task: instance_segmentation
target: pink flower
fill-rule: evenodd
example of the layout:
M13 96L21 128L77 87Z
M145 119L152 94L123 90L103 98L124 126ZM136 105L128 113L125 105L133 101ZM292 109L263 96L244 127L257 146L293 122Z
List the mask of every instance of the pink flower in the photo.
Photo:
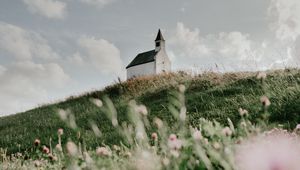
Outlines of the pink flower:
M99 156L111 156L111 151L105 147L98 147L96 150L96 154Z
M263 106L267 107L271 105L271 103L268 97L266 96L262 96L260 99L261 102Z
M182 141L176 138L178 137L174 134L171 134L169 137L168 144L169 148L173 150L177 150L181 149L182 145Z
M63 131L64 132L62 128L59 128L57 132L59 136L63 135Z
M203 137L200 131L199 130L195 130L192 136L193 136L194 140L197 140L198 141L202 139Z
M222 134L226 136L231 136L233 132L232 131L229 127L225 127L222 131Z
M155 141L159 140L158 139L158 137L157 132L156 134L155 132L151 134L151 138Z
M236 147L235 160L237 167L237 169L248 170L299 170L300 154L300 145L296 138L291 134L285 131L277 130L271 132L273 133L266 133L262 135L251 138L246 141L242 143Z
M50 151L48 147L45 146L44 145L42 149L43 153L48 154L50 153Z

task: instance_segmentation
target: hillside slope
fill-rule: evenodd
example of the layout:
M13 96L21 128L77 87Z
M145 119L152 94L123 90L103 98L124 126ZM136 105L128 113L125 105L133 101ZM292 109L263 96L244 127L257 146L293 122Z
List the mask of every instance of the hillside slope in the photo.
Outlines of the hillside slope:
M235 124L238 119L238 108L245 108L250 112L251 119L255 120L262 111L260 101L260 97L265 94L270 98L272 104L268 111L271 113L270 123L278 123L282 124L288 128L294 127L300 120L300 91L299 87L300 79L300 70L287 69L268 72L267 80L263 81L256 78L257 73L229 73L223 74L209 73L205 73L196 77L192 77L182 72L150 77L146 77L119 83L108 87L101 91L92 92L78 97L72 97L63 102L37 108L26 112L0 118L0 148L7 148L9 152L13 152L29 150L32 146L34 139L39 138L43 144L49 144L49 139L57 140L56 132L58 128L65 128L65 134L62 140L74 139L77 135L75 131L70 129L57 115L58 109L69 109L74 115L79 129L75 130L81 132L81 138L88 147L95 147L102 143L109 144L119 144L120 138L117 132L111 124L105 113L91 102L91 98L96 98L101 99L107 95L113 102L118 112L118 118L119 122L126 122L128 110L127 108L128 102L132 99L147 106L150 119L158 117L170 123L172 122L172 116L168 108L168 106L173 97L173 92L178 90L178 84L184 84L187 88L185 95L189 121L196 125L200 117L204 117L210 119L215 119L221 122L225 122L227 118L231 118ZM90 125L91 121L95 122L103 134L99 139L94 134Z

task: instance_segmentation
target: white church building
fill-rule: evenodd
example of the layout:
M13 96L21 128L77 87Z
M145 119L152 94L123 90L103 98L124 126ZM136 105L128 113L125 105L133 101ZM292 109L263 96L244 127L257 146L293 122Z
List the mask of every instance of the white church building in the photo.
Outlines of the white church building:
M152 75L171 71L171 62L166 52L165 47L165 40L160 30L159 29L157 36L155 40L155 49L150 51L144 52L137 55L133 60L126 68L127 72L127 79L131 79L137 77L148 75Z

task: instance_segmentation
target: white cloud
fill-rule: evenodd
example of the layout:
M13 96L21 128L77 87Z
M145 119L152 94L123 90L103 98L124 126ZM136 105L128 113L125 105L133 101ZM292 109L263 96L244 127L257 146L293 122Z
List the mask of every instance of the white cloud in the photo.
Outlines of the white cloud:
M82 2L89 5L100 7L100 8L115 1L116 0L79 0Z
M64 2L56 0L23 0L23 1L27 6L30 12L41 15L48 18L57 19L62 19L64 18L66 14L66 10L67 4Z
M223 32L216 34L205 35L201 36L199 29L190 29L182 23L178 23L176 29L171 38L169 44L170 49L169 53L173 59L173 63L177 69L192 69L191 67L201 70L235 71L252 71L269 69L282 68L289 66L295 67L297 65L297 58L300 53L298 49L298 54L296 53L297 47L293 46L288 46L285 44L274 42L270 40L265 40L261 42L252 40L249 34L244 34L240 32L229 32L227 33ZM215 68L217 64L218 68ZM300 61L299 57L298 61Z
M23 29L14 25L11 25L6 23L0 22L0 49L8 52L18 59L25 60L23 59L29 60L35 57L37 58L50 59L54 59L58 58L58 54L53 51L51 47L47 44L47 41L38 34Z
M0 65L0 76L2 76L6 70L6 68L5 67Z
M62 88L71 80L60 65L49 59L56 59L60 57L56 54L43 38L38 34L34 32L30 32L16 26L4 23L0 23L0 49L6 51L8 57L10 57L9 63L4 66L0 66L0 114L8 114L26 110L33 107L38 103L49 101L52 97L48 95L49 91Z
M82 49L84 51L84 55L78 53L73 56L73 59L80 61L84 60L86 64L87 63L91 64L103 73L107 74L112 73L116 75L121 74L122 70L122 62L119 49L113 44L103 39L97 39L93 37L89 37L83 36L78 40L78 44Z
M176 30L174 34L170 40L170 45L172 53L176 54L175 61L184 67L193 65L197 67L198 65L205 69L209 69L213 68L216 64L224 66L226 71L242 70L246 70L252 68L258 58L250 56L254 52L252 46L253 42L249 38L249 34L243 34L239 32L231 32L227 33L223 32L216 35L212 34L210 35L200 36L200 31L197 29L192 30L188 28L182 23L178 23ZM252 60L252 65L246 62Z
M300 1L298 0L272 0L270 1L269 12L269 16L272 21L270 25L271 29L275 32L276 36L279 40L290 40L295 41L300 34Z

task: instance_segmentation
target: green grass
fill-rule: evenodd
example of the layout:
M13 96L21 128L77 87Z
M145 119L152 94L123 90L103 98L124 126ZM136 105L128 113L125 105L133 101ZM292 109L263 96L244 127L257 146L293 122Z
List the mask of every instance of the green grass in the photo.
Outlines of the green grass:
M43 144L48 144L51 137L55 142L57 138L56 132L59 127L65 129L65 134L62 140L67 142L67 137L71 139L76 139L77 132L67 127L65 123L61 121L57 114L58 109L69 109L74 115L82 137L85 143L89 147L94 148L102 143L109 144L120 144L121 137L112 125L104 112L90 102L90 98L97 98L101 99L105 96L111 98L118 112L118 118L119 122L126 122L128 119L127 115L128 111L127 107L128 103L131 99L135 99L139 103L144 104L149 110L149 118L151 121L154 117L158 117L172 124L173 119L171 113L168 108L174 96L173 92L177 90L179 84L184 84L187 88L185 93L186 99L186 104L190 123L195 125L199 123L199 118L203 117L209 120L216 120L225 124L229 117L235 125L239 119L238 109L241 107L249 110L251 121L255 121L262 110L259 100L264 93L270 98L272 104L269 110L271 114L270 123L282 124L287 128L294 128L297 123L300 122L300 91L299 87L300 79L300 70L286 69L287 70L269 71L266 79L263 83L255 77L257 73L234 73L218 74L209 72L195 77L192 77L182 72L150 77L146 77L115 84L100 91L91 92L81 96L71 97L65 101L58 103L40 107L26 112L0 118L0 148L7 148L9 153L21 151L30 151L34 140L38 137ZM94 136L89 123L92 120L97 124L103 134L100 139Z

